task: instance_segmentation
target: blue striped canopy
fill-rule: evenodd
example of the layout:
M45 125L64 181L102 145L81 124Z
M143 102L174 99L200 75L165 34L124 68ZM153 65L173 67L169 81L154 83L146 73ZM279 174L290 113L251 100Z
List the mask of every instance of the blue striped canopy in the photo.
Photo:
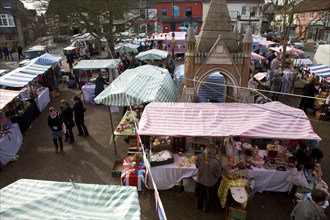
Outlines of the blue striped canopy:
M45 65L52 65L58 63L62 58L61 56L57 56L49 53L46 53L37 58L35 62L34 63L34 64Z
M316 64L318 65L309 66L309 72L311 73L315 72L314 73L317 75L323 78L327 78L330 77L330 67L322 64Z

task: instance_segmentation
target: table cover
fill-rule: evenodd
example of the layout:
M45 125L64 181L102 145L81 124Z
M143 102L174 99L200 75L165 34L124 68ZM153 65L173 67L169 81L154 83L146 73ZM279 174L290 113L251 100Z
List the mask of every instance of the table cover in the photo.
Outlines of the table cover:
M38 108L41 113L43 109L47 106L50 101L50 97L49 90L48 88L43 88L43 90L41 91L36 99L36 103Z
M83 96L83 100L85 101L89 101L91 96L93 96L95 93L95 85L84 85L83 87L82 85Z
M5 165L11 161L12 159L17 153L21 146L23 139L23 137L18 124L14 123L10 129L8 134L7 134L3 137L0 140L0 164Z
M176 164L178 162L183 158L177 154L173 154L174 159L174 163L160 166L152 167L151 168L151 172L156 185L159 190L163 190L170 189L175 186L177 182L180 182L183 178L187 178L192 177L195 181L197 178L197 174L198 170L193 163L190 167L177 167ZM150 183L149 187L152 188L152 186Z

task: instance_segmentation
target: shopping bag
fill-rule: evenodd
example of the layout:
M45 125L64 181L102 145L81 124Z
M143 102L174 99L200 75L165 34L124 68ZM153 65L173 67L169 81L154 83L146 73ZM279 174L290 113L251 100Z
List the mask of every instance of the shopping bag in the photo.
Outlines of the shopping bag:
M62 124L62 129L64 133L65 134L67 130L66 127L65 123Z
M308 183L304 173L302 168L302 170L298 171L295 173L291 175L287 178L287 181L292 184L297 186L308 187Z

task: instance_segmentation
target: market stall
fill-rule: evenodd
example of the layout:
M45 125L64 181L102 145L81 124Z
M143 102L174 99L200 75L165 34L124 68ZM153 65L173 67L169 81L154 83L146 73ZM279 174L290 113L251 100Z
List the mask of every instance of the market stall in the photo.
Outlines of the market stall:
M22 144L23 138L22 134L18 125L18 124L15 123L8 129L3 132L1 132L0 143L0 163L1 165L5 165L14 159Z
M241 175L254 181L254 190L259 192L266 191L274 191L281 192L288 191L290 187L290 183L285 180L297 170L288 161L286 148L277 144L267 144L267 148L263 150L258 148L254 142L246 143L242 144L244 141L262 139L284 140L283 145L285 145L285 141L294 139L301 140L320 140L319 136L314 132L308 119L304 112L299 109L290 107L278 102L272 102L264 104L220 103L150 103L145 109L139 124L139 134L148 136L159 137L173 137L172 151L174 152L174 161L166 165L161 165L151 168L156 184L159 189L168 189L178 182L187 177L186 168L190 170L191 177L195 177L196 173L192 169L196 169L184 152L196 152L196 140L188 141L184 146L179 148L175 142L177 138L195 139L198 137L206 139L204 146L213 143L226 149L225 152L229 152L225 140L229 137L238 137L240 141L232 141L230 145L234 156L229 157L226 166L238 165L242 157L249 166L243 165ZM275 158L270 152L276 147L276 154ZM157 146L154 141L150 151ZM245 153L238 156L238 151ZM166 178L166 184L162 183ZM190 162L186 165L187 160ZM203 146L198 144L198 147Z
M118 59L99 59L97 60L81 60L73 69L79 76L84 72L88 71L91 73L88 75L92 76L93 74L90 72L95 71L107 70L108 72L106 77L107 81L111 82L117 77L118 73L116 69L121 61ZM82 86L83 95L83 99L84 101L88 101L93 98L94 98L95 90L95 84L89 84Z
M141 214L137 190L135 187L107 185L75 183L73 179L72 182L60 182L39 180L21 179L5 187L0 190L2 200L0 202L1 207L0 218L3 219L47 219L51 218L60 219L140 219Z

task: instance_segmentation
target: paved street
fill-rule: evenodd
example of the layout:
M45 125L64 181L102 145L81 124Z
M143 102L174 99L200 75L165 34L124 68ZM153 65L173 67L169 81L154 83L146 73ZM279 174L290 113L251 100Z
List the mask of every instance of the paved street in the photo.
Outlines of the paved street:
M124 157L127 151L127 145L124 141L119 139L117 143L118 156L115 155L113 145L109 146L109 142L111 130L109 112L107 106L92 106L86 103L86 124L90 132L90 136L86 137L75 136L76 142L71 145L65 143L64 149L66 153L64 156L55 154L50 131L47 125L48 112L46 108L32 124L30 128L24 133L24 141L19 153L20 159L5 166L0 173L0 188L5 186L21 178L35 179L67 182L70 176L74 175L78 183L113 184L120 185L120 177L111 177L111 170L116 159ZM184 192L179 192L173 189L159 192L162 200L168 219L225 219L225 210L220 208L220 204L207 213L201 211L194 208L194 193ZM247 208L249 220L267 219L271 220L288 219L291 211L293 207L291 199L286 193L273 193L265 192L261 194L257 193L249 200ZM327 183L330 184L330 169L327 161L330 160L330 150L329 146L330 140L330 124L327 122L317 121L313 115L309 115L315 132L323 139L319 148L324 152L323 167L324 177ZM155 207L153 191L139 192L140 203L142 212L142 219L155 219ZM59 110L59 101L64 98L71 99L73 95L81 93L78 89L74 90L68 89L64 86L62 86L62 96L52 99L48 107L53 106ZM300 98L290 98L282 96L278 99L286 104L297 107ZM123 112L113 114L114 125L117 125ZM77 134L77 129L74 127L74 133Z

